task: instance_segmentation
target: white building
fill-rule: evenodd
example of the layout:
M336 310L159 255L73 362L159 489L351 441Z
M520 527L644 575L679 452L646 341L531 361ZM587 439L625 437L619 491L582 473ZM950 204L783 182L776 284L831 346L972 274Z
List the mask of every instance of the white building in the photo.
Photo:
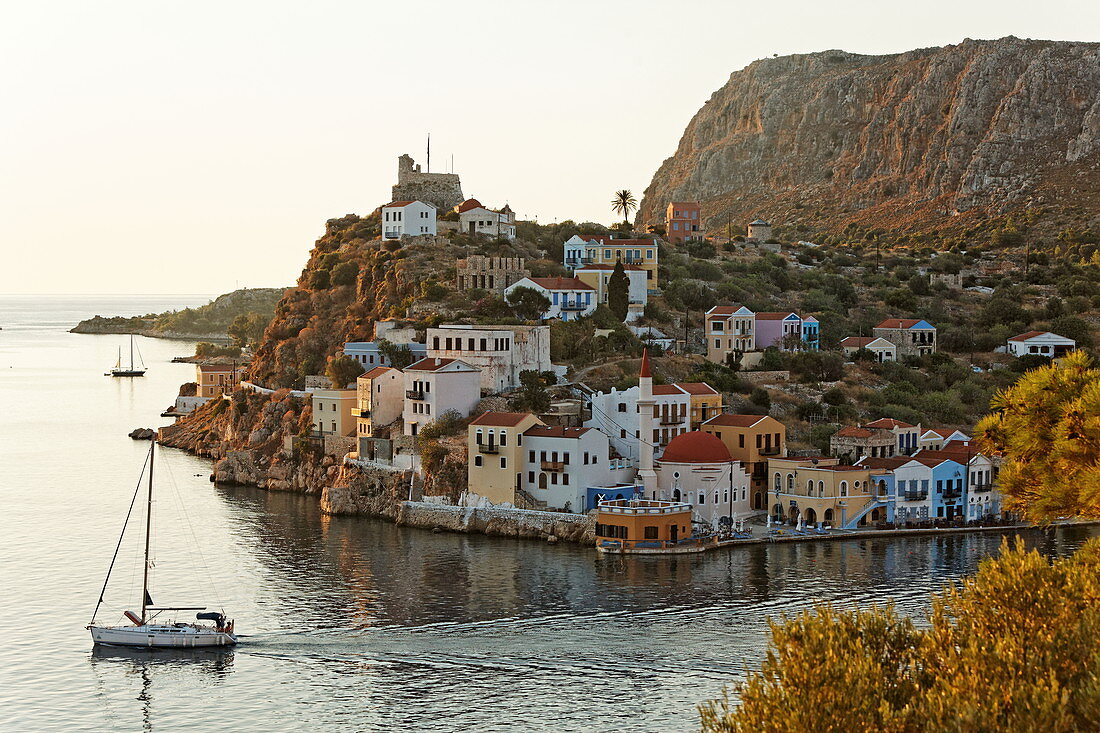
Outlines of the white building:
M656 464L657 486L646 498L687 502L693 506L693 518L716 527L720 524L729 524L753 514L749 493L750 477L741 463L733 459L728 449L719 437L699 431L690 431L673 438Z
M564 321L574 320L591 314L596 308L595 289L578 278L553 277L547 278L524 277L504 290L505 297L520 288L528 288L540 293L550 301L549 307L542 315L542 319L559 318Z
M618 454L632 460L639 460L641 439L639 413L640 385L628 389L594 393L589 397L592 414L586 425L597 429L609 436L611 444ZM688 392L674 385L659 385L651 388L653 404L650 417L651 427L645 441L660 450L676 436L690 429L691 400Z
M511 240L515 239L516 233L514 213L507 204L500 210L492 210L484 206L477 199L468 199L454 208L459 215L461 232L469 234L481 234L496 238L502 237Z
M967 442L972 439L961 431L957 430L937 429L927 429L921 435L919 441L919 447L923 450L941 450L949 443L953 441L960 441Z
M872 353L878 362L897 361L897 348L895 344L880 337L849 336L841 340L840 344L846 357L850 357L862 348Z
M1054 358L1063 356L1076 348L1075 340L1049 332L1031 331L1009 338L1007 342L1007 349L1009 353L1017 357L1028 355L1036 355Z
M609 440L606 435L592 428L553 427L540 425L527 428L522 435L525 461L522 486L526 493L549 508L580 512L595 508L586 506L586 492L589 487L624 482L633 478L634 466L628 461L611 458Z
M399 239L405 236L435 235L437 231L436 220L436 207L429 203L418 201L395 201L382 207L382 238L388 240Z
M481 373L478 368L462 361L448 358L425 358L407 367L404 371L405 396L403 413L404 435L416 436L420 427L433 421L446 412L454 410L464 417L472 413L481 400Z
M519 386L519 375L523 370L554 371L550 359L550 326L511 326L446 324L436 328L427 329L426 343L428 358L458 359L481 370L481 387L494 393Z

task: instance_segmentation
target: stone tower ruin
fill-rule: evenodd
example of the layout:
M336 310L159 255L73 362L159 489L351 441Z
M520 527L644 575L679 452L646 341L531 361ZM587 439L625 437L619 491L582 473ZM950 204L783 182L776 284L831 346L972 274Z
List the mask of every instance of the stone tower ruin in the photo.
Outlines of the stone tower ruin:
M421 169L407 153L398 158L398 183L392 187L392 201L419 200L433 204L442 212L460 204L464 199L458 174L449 173L424 173Z

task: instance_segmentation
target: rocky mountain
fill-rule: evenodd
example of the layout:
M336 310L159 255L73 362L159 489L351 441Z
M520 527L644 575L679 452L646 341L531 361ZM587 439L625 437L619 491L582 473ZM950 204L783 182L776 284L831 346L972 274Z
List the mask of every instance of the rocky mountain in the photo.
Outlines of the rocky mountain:
M665 206L672 200L699 200L711 231L725 231L727 220L741 234L746 222L759 217L811 231L838 232L851 225L889 232L963 231L979 222L1028 207L1040 208L1051 227L1084 227L1100 216L1100 43L1053 42L1006 38L871 57L837 50L759 60L734 73L691 120L674 155L663 162L646 191L638 216L639 223L663 223Z

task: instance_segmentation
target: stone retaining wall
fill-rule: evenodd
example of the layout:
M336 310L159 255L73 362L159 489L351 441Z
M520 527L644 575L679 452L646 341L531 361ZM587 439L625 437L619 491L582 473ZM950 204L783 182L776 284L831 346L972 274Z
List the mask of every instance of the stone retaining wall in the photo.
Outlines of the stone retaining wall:
M401 504L396 520L396 524L427 529L439 529L456 532L525 538L545 539L552 542L560 540L595 546L595 517L589 515L513 509L499 507L485 508L462 507L405 501Z

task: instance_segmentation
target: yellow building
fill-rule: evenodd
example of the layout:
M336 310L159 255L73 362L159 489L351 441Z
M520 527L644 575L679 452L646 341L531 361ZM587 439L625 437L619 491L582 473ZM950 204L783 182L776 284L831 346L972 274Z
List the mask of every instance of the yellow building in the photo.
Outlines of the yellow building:
M837 528L850 528L864 526L878 517L871 514L876 509L884 515L885 509L879 507L878 492L871 477L871 469L859 466L840 465L837 458L818 457L814 458L773 458L768 461L770 484L768 496L771 516L794 525L800 516L805 526L813 526L821 523Z
M545 424L533 414L523 413L485 412L470 422L468 426L468 491L495 504L516 504L516 491L521 488L523 477L522 435L529 427Z
M744 360L745 354L756 351L755 325L756 314L743 305L715 306L706 312L704 334L707 347L707 360L725 365L728 355L735 352L742 352L743 366L749 366Z
M387 366L377 366L359 376L356 381L356 405L353 409L353 415L357 421L357 436L362 437L381 437L374 435L376 427L380 428L388 425L401 417L404 405L404 377L400 370Z
M706 383L675 383L675 385L689 394L690 406L690 424L691 430L699 430L702 424L713 417L717 416L721 413L722 403L722 394Z
M596 545L598 550L605 552L643 553L696 552L706 549L707 545L692 536L692 508L691 504L675 501L636 499L602 501L597 508L596 527Z
M356 427L356 419L353 414L357 399L357 389L328 389L312 388L307 391L311 394L312 410L312 426L314 434L319 437L327 436L348 437L355 435Z
M648 289L657 289L658 261L658 240L645 238L635 239L615 239L607 235L576 235L565 243L565 264L572 269L584 265L615 265L617 261L621 261L626 265L635 265L646 271Z
M234 364L196 364L197 397L219 397L228 392L232 392L238 386L241 369Z
M751 505L753 510L761 511L768 509L768 459L786 456L786 426L768 415L720 414L705 421L701 427L702 431L716 435L725 444L734 460L740 461L750 475L752 498Z

